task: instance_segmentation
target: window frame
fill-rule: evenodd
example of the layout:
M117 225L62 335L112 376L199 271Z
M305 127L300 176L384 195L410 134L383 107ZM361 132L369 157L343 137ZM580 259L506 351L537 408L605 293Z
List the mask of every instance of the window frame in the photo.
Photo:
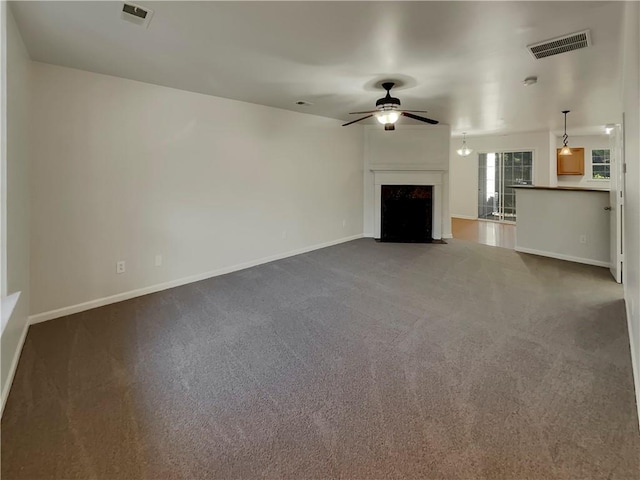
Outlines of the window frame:
M589 181L600 182L611 182L611 148L591 148L590 151L590 176ZM594 166L609 166L609 177L605 178L594 178ZM594 152L600 152L598 151L608 152L609 163L594 163Z

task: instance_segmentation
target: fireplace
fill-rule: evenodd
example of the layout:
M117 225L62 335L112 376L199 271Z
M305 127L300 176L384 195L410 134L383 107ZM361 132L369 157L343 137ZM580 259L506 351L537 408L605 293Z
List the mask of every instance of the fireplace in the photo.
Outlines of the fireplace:
M443 189L444 179L444 171L407 169L401 170L396 168L392 169L388 167L378 167L372 170L374 181L370 214L373 221L373 238L382 239L382 186L431 186L431 207L432 211L431 224L431 236L434 241L442 239L443 213L443 196L449 194Z
M432 243L433 191L432 186L422 185L381 185L381 231L380 240L384 242L425 243Z

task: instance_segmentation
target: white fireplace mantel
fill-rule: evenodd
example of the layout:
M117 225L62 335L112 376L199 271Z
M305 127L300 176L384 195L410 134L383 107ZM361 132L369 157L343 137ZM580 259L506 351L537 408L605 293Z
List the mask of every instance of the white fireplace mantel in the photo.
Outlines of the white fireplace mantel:
M430 165L403 164L378 164L371 166L370 171L374 173L377 172L385 172L392 171L403 172L410 171L421 172L425 171L430 172L438 171L443 172L447 170L441 170L435 169Z
M442 237L442 194L443 176L446 172L442 170L434 170L420 169L413 165L410 169L395 165L393 170L387 168L383 165L377 165L371 169L374 175L374 238L380 238L381 234L381 197L382 185L413 185L432 186L432 238L439 241Z

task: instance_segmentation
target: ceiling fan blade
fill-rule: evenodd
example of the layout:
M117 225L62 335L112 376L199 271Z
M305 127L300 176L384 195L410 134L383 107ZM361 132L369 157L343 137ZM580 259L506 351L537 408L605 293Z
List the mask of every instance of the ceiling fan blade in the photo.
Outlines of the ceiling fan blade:
M349 112L349 114L365 114L376 113L380 110L375 110L371 111L367 111L353 112Z
M397 110L400 112L404 112L421 113L427 113L427 111L421 110L407 110L401 109L403 110Z
M347 126L352 124L369 118L373 116L374 115L368 115L366 116L353 121L344 124L341 126Z
M420 116L409 113L405 111L404 111L400 114L419 121L420 121L431 124L438 124L439 122L435 120Z

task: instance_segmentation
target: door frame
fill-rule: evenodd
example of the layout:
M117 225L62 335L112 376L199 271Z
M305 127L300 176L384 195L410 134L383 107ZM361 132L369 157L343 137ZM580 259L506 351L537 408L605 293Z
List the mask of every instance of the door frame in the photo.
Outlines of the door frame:
M536 158L537 154L537 149L532 147L523 147L525 148L515 147L516 148L490 149L477 150L476 159L476 176L475 174L476 182L476 206L475 210L476 214L476 218L480 221L484 221L508 224L509 225L516 225L517 213L516 214L516 220L512 221L480 218L478 215L479 206L478 199L478 193L480 189L479 174L479 156L483 154L493 153L501 155L505 153L528 152L532 152L532 185L536 185L537 166ZM500 176L504 175L503 168Z
M625 159L624 144L624 113L623 115L622 125L616 124L609 142L610 154L610 199L609 212L611 216L610 221L610 272L617 283L622 283L622 273L624 262L624 238L622 229L624 222L625 175L624 170Z

